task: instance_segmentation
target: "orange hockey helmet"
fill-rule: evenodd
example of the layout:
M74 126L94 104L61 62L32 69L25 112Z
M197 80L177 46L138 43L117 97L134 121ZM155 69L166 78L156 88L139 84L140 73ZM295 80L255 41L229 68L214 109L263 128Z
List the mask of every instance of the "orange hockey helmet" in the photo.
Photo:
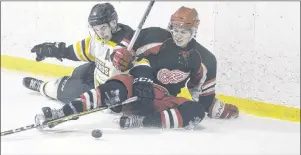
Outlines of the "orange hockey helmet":
M194 8L190 8L182 6L183 7L179 8L174 14L173 13L170 19L169 25L168 26L168 30L169 28L171 31L174 26L178 26L183 28L192 29L192 27L195 31L195 34L197 30L200 22L198 15L198 13Z

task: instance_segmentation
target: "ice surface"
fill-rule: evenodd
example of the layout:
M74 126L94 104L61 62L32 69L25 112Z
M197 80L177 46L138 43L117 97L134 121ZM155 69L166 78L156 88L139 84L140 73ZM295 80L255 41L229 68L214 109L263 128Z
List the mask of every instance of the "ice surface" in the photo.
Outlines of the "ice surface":
M150 155L155 154L184 154L230 154L228 155L241 154L259 155L268 154L283 154L287 155L296 154L300 154L300 123L296 123L252 116L243 114L237 119L233 120L224 120L206 119L193 131L148 129L120 130L117 125L113 122L118 116L99 112L81 117L76 121L71 121L51 129L47 130L42 133L35 129L1 137L1 154L35 154L39 155L46 154L82 154L86 155L91 154L146 154ZM56 101L47 99L39 94L31 91L22 86L22 78L25 76L34 76L29 74L10 71L1 69L1 131L17 128L26 125L32 124L35 114L40 112L41 107L48 106L58 108L63 105ZM96 128L103 130L103 137L99 139L94 139L91 135L92 130ZM44 77L38 78L49 79Z

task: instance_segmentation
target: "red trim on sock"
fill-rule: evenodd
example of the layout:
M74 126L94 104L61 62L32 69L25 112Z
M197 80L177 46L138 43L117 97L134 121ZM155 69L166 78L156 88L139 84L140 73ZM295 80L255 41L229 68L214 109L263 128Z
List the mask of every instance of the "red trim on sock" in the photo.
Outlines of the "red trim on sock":
M86 111L87 111L86 97L82 94L83 95L80 95L82 103L83 108L83 112Z
M178 128L181 128L183 125L183 120L181 114L178 110L179 109L174 109L175 112L178 120Z
M97 102L96 100L97 105L101 105L102 104L101 101L101 95L99 87L98 87L94 90L96 90L97 96Z
M162 112L160 112L161 116L162 126L162 128L166 128L166 121L165 114Z

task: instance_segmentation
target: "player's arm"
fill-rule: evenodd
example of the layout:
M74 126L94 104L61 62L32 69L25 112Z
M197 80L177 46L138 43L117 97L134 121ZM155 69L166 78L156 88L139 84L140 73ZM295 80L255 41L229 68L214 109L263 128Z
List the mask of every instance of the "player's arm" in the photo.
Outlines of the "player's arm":
M142 55L146 56L152 54L157 54L160 48L164 41L165 41L169 38L171 38L171 33L168 31L159 27L150 27L141 30L136 42L135 43L133 47L133 51L134 50L136 55L138 56Z
M156 55L159 51L160 47L165 40L171 37L171 33L166 30L158 27L150 27L141 30L134 44L131 52L127 51L127 49L123 48L114 50L114 52L111 58L112 61L116 69L123 71L129 70L129 69L133 67L133 61L137 58L141 56Z
M130 41L132 37L134 32L132 30L128 30L122 39L119 44L119 46L115 47L114 48L113 52L110 56L110 58L113 64L116 69L121 71L124 72L128 70L133 66L133 62L135 58L132 51L128 51L127 49L130 43Z
M95 59L93 55L90 51L91 37L89 37L68 46L65 45L67 44L63 42L45 43L44 43L34 46L31 50L32 53L36 53L36 59L37 61L41 61L48 57L51 57L56 58L62 61L62 59L67 59L75 61L84 61L88 62L96 60Z
M143 115L149 111L153 110L154 106L153 102L154 102L155 95L153 87L154 73L153 69L150 64L148 59L139 57L134 66L130 69L129 74L133 76L133 96L137 96L138 98L136 105L135 103L136 109L142 113L139 114Z
M220 119L227 118L235 118L238 116L239 112L237 107L233 105L225 103L224 103L217 98L216 99L215 89L216 83L217 63L216 59L213 55L212 57L208 58L205 66L203 62L201 65L195 65L197 66L201 66L198 72L195 72L191 78L191 79L188 84L189 84L190 92L196 101L198 96L198 103L204 105L205 109L208 114L209 117L214 118Z
M234 105L228 104L229 103L224 103L217 98L216 99L215 92L216 80L217 66L217 62L215 57L211 57L213 58L211 59L207 66L207 77L203 85L202 86L202 92L200 95L199 99L200 103L204 103L206 105L206 109L209 117L219 119L231 118L235 118L238 116L239 112L238 108Z
M95 59L94 54L92 49L90 49L92 45L93 39L92 37L89 37L84 39L80 41L79 41L74 44L70 45L67 47L66 58L70 60L79 61L83 61L88 62L95 61Z
M202 57L198 51L199 50L194 49L190 51L190 59L189 64L190 62L191 70L190 79L187 85L187 86L189 89L194 101L198 101L200 103L209 103L213 100L212 97L214 97L215 92L213 87L216 85L211 86L211 87L206 89L206 93L203 93L203 87L202 89L203 84L205 81L206 80L208 81L207 73L207 69L203 63ZM207 109L206 107L205 105L205 109Z
M188 86L193 97L193 99L204 105L205 108L208 113L209 109L209 108L211 104L212 104L215 97L216 74L216 60L215 58L211 60L210 61L210 62L207 61L206 66L203 62L201 63L196 63L199 61L195 61L195 70L192 75L188 84Z
M205 64L202 59L203 59L198 51L196 51L192 53L193 54L190 61L192 69L190 79L187 85L192 96L194 101L199 101L197 102L203 105L204 105L205 111L208 112L210 107L213 102L215 98L215 94L216 76L216 60L214 56L209 62L207 59Z
M140 56L135 62L133 67L129 70L129 73L135 78L139 78L141 77L146 78L152 81L154 80L154 73L152 68L150 64L148 59L145 57Z

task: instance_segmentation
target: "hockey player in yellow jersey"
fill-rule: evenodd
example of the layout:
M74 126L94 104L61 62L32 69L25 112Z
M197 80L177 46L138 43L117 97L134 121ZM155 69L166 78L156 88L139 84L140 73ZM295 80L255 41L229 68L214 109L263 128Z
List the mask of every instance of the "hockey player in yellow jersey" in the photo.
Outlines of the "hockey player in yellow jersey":
M118 15L113 5L109 3L104 3L102 4L96 4L91 10L88 18L89 26L94 33L93 35L75 43L75 44L67 46L65 42L44 43L36 45L32 48L31 52L36 54L36 61L41 61L47 58L56 58L60 60L67 59L75 61L85 61L86 63L75 68L71 76L65 76L49 81L44 81L29 77L25 77L23 80L23 85L27 88L39 92L43 95L52 99L56 99L64 103L68 103L81 94L90 90L105 82L110 77L121 73L124 64L126 66L131 62L132 56L130 55L124 55L115 51L117 49L123 47L127 47L134 33L133 29L126 25L118 23ZM111 59L115 54L119 54L120 58L117 64ZM120 65L120 59L124 60Z

